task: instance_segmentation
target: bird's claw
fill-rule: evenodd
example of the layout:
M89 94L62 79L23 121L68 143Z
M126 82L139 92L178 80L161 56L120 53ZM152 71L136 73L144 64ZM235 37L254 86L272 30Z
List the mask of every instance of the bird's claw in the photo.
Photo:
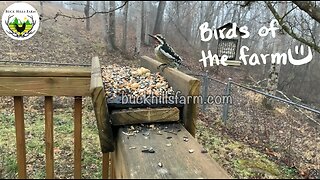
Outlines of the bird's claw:
M159 69L163 72L166 67L168 67L168 65L166 64L162 64L157 67L158 71Z

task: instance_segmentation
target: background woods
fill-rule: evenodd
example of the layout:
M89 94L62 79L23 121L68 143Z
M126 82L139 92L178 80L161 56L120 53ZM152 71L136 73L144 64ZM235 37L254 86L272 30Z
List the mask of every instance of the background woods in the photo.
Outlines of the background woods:
M250 49L248 53L266 54L275 52L274 47L279 46L277 49L279 53L286 53L287 49L292 48L296 45L304 44L310 46L313 50L313 59L310 63L300 66L295 66L288 64L282 67L279 74L279 78L278 89L309 103L319 103L320 96L318 92L320 91L319 82L320 74L318 72L320 67L319 54L319 44L320 40L319 33L320 29L318 11L320 6L318 2L311 1L303 3L294 1L282 2L257 2L237 1L222 1L216 2L210 1L192 2L186 1L150 1L146 2L129 2L122 8L111 13L103 14L105 25L104 33L108 51L120 49L129 54L136 55L140 54L140 45L145 47L149 45L149 50L153 46L149 38L148 33L161 33L174 48L177 52L183 56L184 60L198 70L202 68L198 60L201 54L201 50L211 50L216 53L217 41L204 42L200 41L199 30L199 26L204 22L208 22L210 26L217 28L229 22L233 22L237 23L238 27L246 25L249 29L250 37L242 40L242 45L247 45ZM96 1L73 2L63 1L62 3L65 8L81 11L89 9L91 14L97 11L111 11L125 2L121 1L112 1L108 2ZM270 60L266 65L250 66L243 66L239 69L245 73L244 79L254 83L268 78L270 67ZM258 30L263 26L267 26L272 19L278 20L285 33L282 38L279 34L275 39L269 36L265 37L259 37ZM86 22L87 31L89 29L89 17ZM280 43L274 46L275 41L281 38ZM209 71L216 72L216 68L212 67ZM89 16L86 12L84 16ZM220 71L225 71L220 67ZM237 74L228 74L232 76ZM131 35L134 35L133 40ZM231 73L232 71L224 72Z

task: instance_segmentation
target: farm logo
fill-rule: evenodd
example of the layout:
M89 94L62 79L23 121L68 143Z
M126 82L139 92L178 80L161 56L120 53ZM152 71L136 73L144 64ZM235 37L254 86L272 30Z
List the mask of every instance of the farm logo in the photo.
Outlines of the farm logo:
M6 34L10 37L16 40L25 40L30 38L35 34L39 27L39 16L35 8L34 8L30 5L26 3L15 3L11 5L4 11L2 18L2 26Z

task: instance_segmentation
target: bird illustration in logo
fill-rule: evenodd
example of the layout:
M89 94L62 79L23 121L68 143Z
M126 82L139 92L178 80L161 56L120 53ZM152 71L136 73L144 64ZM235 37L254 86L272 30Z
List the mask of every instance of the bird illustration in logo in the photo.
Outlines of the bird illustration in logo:
M32 17L31 16L32 24L27 17L23 17L25 18L22 20L21 20L16 17L11 21L11 22L7 24L12 34L14 33L16 36L20 37L24 37L33 32L31 32L31 31L33 27L35 22L34 22Z

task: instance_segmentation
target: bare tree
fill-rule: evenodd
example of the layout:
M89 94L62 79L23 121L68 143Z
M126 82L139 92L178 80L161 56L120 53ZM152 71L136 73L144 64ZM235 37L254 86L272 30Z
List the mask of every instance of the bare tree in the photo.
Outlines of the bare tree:
M128 51L127 50L127 39L128 23L128 14L129 2L128 2L123 12L123 16L124 20L123 25L123 34L121 47L124 52Z
M146 32L145 34L146 30L145 17L145 3L144 1L140 2L142 3L141 12L141 40L145 45L146 39Z
M110 36L110 27L109 18L109 14L105 14L104 16L105 30L105 35L104 39L107 45L107 50L110 52L114 50L114 49L111 43ZM108 8L108 4L107 3L109 2L103 1L103 9L105 12Z
M40 19L40 23L38 31L39 32L41 33L42 31L42 22L44 14L43 7L43 1L40 1L40 14L39 12Z
M114 11L110 13L109 14L109 30L108 34L110 42L110 44L113 50L117 50L116 43L116 22L115 13ZM115 5L115 1L110 1L109 4L110 2L109 10L115 9L116 8Z
M271 64L269 76L267 84L267 93L270 94L275 95L278 87L279 77L281 65L281 63L272 62ZM284 32L280 31L278 34L278 37L276 38L275 39L273 47L273 52L276 53L281 52L284 43L285 45L285 36ZM285 14L287 6L286 3L282 3L284 4L281 4L279 12L282 14ZM264 100L266 107L271 107L272 103L271 98L268 98Z
M295 4L301 9L307 13L315 20L319 23L320 23L320 7L316 6L316 3L311 1L291 1Z
M141 37L142 21L142 17L141 19L142 13L142 2L140 1L135 2L137 3L137 9L138 9L136 13L136 44L134 54L136 56L138 56L140 52L141 42Z
M86 1L86 5L84 9L84 11L86 18L86 30L89 31L90 31L90 18L87 17L89 17L90 5L90 1Z
M288 26L284 20L285 16L286 16L291 12L291 10L284 15L284 16L280 16L279 13L272 4L272 3L268 1L266 4L269 9L273 15L279 22L284 31L289 35L295 39L309 46L313 49L319 53L320 53L320 46L316 43L312 41L309 40L309 39L302 36L299 36L290 25ZM311 18L312 18L318 22L319 24L319 20L318 18L320 17L319 12L320 7L318 7L314 4L309 1L308 1L307 5L304 4L297 1L294 1L294 3L298 5L298 7L309 14ZM291 9L294 10L294 9L295 8Z
M155 24L153 32L154 34L161 33L162 31L162 24L164 12L166 4L166 1L160 1L159 4L157 12L157 15Z
M150 10L151 12L151 2L149 1L145 1L144 4L144 20L145 32L147 32L149 33L151 29L152 29L151 24L152 21L150 20L152 17ZM145 33L145 35L144 40L145 38L144 44L146 45L150 45L150 37L146 34L148 33Z

